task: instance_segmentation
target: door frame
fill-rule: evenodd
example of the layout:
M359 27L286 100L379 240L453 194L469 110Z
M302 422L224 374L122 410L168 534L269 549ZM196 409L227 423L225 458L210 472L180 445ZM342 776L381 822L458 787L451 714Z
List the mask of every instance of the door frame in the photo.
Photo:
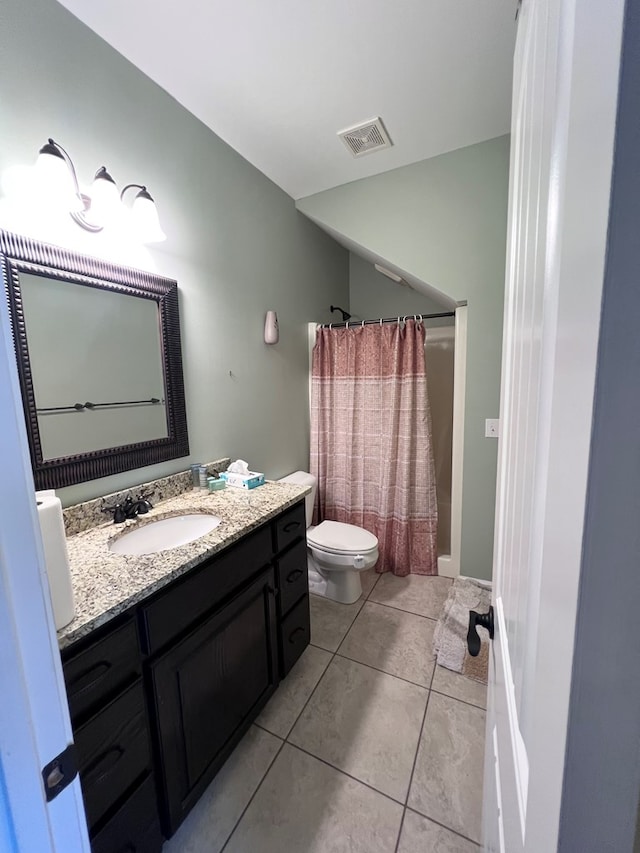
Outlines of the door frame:
M467 307L466 303L455 308L454 345L454 384L452 434L451 504L450 539L450 554L438 556L438 574L444 577L455 578L460 575L461 557L464 448L466 383L467 348Z
M624 17L616 134L593 421L580 584L560 825L559 853L599 853L606 850L627 853L640 848L637 822L640 793L640 680L637 676L640 654L640 573L638 569L640 501L640 388L636 377L640 376L640 287L637 280L640 267L640 127L636 97L640 87L640 10L637 3L628 2Z
M33 850L72 853L90 850L80 785L78 777L50 803L46 804L41 769L66 747L73 739L46 573L34 493L34 487L14 350L6 300L0 300L0 457L2 476L0 483L0 669L4 696L11 700L0 702L0 847L9 851Z

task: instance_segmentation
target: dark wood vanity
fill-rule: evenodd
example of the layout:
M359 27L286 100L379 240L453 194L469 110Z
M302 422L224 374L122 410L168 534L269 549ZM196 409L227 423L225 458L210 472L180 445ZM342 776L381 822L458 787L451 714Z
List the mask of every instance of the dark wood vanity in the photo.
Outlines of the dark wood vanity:
M301 501L63 651L63 666L93 853L157 853L178 827L310 641L310 634L304 501Z

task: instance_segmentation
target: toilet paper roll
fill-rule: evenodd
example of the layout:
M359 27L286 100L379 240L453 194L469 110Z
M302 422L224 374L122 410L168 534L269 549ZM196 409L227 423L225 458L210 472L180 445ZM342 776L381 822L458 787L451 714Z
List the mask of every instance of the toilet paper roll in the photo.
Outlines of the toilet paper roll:
M42 537L45 561L56 629L59 630L70 622L75 617L75 606L71 582L61 502L54 494L41 492L36 494L38 517Z

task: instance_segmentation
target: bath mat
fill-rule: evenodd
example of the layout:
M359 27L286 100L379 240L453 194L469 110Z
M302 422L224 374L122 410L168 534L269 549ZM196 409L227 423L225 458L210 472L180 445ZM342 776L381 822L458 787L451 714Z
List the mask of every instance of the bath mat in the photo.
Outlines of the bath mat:
M478 657L472 657L467 650L467 635L469 623L469 611L474 610L481 613L487 612L491 602L491 589L487 584L468 578L455 578L434 632L433 649L438 664L482 683L487 683L488 675L489 641L487 632L481 627L478 631L481 641L481 648Z

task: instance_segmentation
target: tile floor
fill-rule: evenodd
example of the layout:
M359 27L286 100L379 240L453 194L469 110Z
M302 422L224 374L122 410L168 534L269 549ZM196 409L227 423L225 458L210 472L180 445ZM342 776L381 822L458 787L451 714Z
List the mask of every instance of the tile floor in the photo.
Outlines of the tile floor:
M486 687L435 665L430 655L433 631L451 582L447 579L413 576L402 578L368 572L363 575L363 597L350 607L311 596L312 642L174 837L164 845L163 853L450 853L479 853Z

